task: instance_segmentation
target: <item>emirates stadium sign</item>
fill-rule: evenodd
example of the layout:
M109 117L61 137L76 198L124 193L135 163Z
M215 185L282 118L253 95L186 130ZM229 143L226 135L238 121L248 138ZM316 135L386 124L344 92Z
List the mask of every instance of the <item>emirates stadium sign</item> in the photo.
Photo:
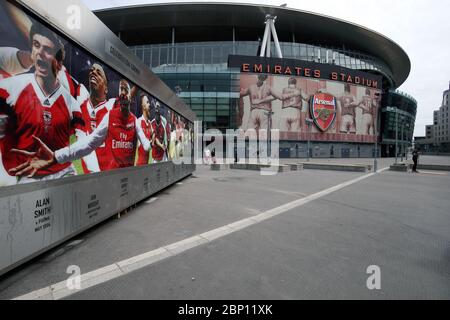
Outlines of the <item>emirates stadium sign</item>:
M269 58L250 56L230 55L228 62L229 68L240 68L241 73L255 73L302 77L329 80L367 87L375 89L382 89L382 77L368 73L342 67L333 64L323 63L316 63L307 61L290 59Z

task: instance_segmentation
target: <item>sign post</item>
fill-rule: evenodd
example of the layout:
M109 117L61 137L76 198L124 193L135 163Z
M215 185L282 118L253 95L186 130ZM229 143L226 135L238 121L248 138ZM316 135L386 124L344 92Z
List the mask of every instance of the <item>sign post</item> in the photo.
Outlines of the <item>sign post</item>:
M379 122L377 121L376 125L374 126L375 142L374 162L374 173L377 173L378 169L378 165L377 161L378 157L378 132L377 127Z
M267 135L267 149L268 159L271 159L272 154L271 145L272 140L271 142L272 136L271 138L272 121L272 117L274 113L275 112L269 111L264 114L268 117L268 119L267 124L268 122ZM259 162L259 159L258 160Z
M306 118L305 120L308 127L308 132L307 149L307 160L309 163L310 159L310 140L311 128L314 123L314 120L309 118Z
M399 163L398 162L398 113L397 108L388 107L387 110L387 111L391 112L395 112L396 114L396 126L395 143L395 164Z

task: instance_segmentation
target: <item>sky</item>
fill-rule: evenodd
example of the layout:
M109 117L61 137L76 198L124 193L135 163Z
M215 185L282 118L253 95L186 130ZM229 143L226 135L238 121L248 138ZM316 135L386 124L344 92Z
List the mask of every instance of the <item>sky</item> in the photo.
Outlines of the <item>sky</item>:
M288 8L293 8L322 14L341 19L358 24L378 32L391 39L402 47L410 57L412 68L408 80L398 89L411 95L418 101L418 108L415 132L415 136L425 136L425 125L432 124L433 120L433 111L438 109L442 104L442 91L449 89L450 73L450 0L382 0L372 1L350 0L307 0L253 1L249 0L235 1L228 1L206 1L210 2L230 2L253 3L272 5L281 5L286 3ZM184 2L182 1L108 0L81 0L92 10L111 7L153 3ZM189 2L202 2L192 0Z

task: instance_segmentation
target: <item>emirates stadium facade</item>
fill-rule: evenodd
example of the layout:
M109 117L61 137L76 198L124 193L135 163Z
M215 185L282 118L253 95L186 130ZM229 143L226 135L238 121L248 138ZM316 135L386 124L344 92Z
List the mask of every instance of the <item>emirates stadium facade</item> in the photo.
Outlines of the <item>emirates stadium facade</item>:
M393 41L378 33L361 26L330 17L283 7L230 3L174 3L112 8L94 12L108 27L186 103L203 123L203 129L215 128L224 132L228 129L271 128L280 130L280 157L304 157L308 154L313 157L372 157L377 149L381 156L394 156L396 143L400 153L412 143L417 104L413 97L396 90L406 81L411 69L410 59L403 49ZM269 40L269 55L260 56L268 15L276 18L275 26L282 57L272 58L278 50L274 42Z

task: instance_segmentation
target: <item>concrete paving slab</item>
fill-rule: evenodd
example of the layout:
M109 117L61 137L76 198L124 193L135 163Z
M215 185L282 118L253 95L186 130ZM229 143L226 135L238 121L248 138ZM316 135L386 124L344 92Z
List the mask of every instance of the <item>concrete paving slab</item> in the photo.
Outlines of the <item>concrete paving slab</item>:
M141 254L229 224L239 220L255 216L272 208L317 192L325 188L350 180L360 175L356 173L345 173L337 172L333 175L323 172L313 170L293 172L289 174L278 174L274 176L263 176L258 172L242 171L244 170L211 171L208 166L199 166L194 176L173 187L158 194L118 220L112 219L80 235L74 245L65 244L0 278L0 299L11 299L65 280L70 276L66 272L68 265L78 265L84 274L118 261L122 261Z
M240 232L234 233L213 242L129 275L87 290L69 298L84 299L94 297L98 299L253 299L260 300L275 299L450 299L450 263L448 257L450 220L448 191L450 180L449 176L428 176L406 175L395 172L386 172L362 181L323 198ZM366 285L368 277L367 266L376 265L381 268L381 290L369 290Z

